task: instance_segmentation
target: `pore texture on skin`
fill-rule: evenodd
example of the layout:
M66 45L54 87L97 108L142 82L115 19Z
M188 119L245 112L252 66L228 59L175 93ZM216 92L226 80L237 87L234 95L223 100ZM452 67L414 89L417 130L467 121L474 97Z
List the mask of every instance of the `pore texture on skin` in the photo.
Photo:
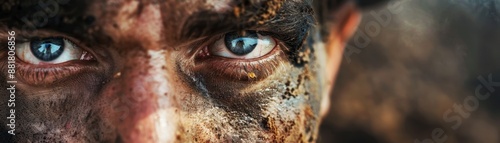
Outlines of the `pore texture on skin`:
M91 0L85 1L53 0L40 1L36 0L16 1L1 2L0 21L0 59L7 59L7 31L16 31L17 54L16 115L16 136L8 135L6 126L0 127L2 141L13 142L314 142L317 138L320 104L324 88L324 50L315 16L312 1L276 0L264 1L212 0L200 1L196 0L178 1ZM253 52L244 56L233 56L224 46L224 35L233 31L243 37L255 31L259 41ZM34 41L50 42L58 40L65 42L63 54L68 54L67 60L42 61L33 56L31 49L38 48ZM6 89L7 64L6 60L0 60L0 88ZM0 90L0 105L6 105L9 97L6 90ZM0 113L4 117L8 116L9 111L2 107ZM0 120L2 125L9 120Z

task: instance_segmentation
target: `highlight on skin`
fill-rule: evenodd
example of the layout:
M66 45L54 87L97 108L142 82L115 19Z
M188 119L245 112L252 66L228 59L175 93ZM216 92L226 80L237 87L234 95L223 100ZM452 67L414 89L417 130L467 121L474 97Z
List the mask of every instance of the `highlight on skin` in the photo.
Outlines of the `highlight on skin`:
M327 67L326 61L339 58L328 54L325 48L343 49L342 44L355 29L357 10L353 2L337 3L341 6L348 5L337 12L337 7L319 7L317 2L288 0L250 1L246 0L206 1L134 1L128 0L118 1L106 0L72 1L54 0L52 4L58 10L49 11L46 23L40 23L33 15L39 12L39 0L9 2L8 8L0 10L0 39L5 41L7 31L15 30L28 48L19 48L18 56L33 49L62 45L46 40L43 47L37 47L36 40L60 37L71 42L82 51L69 60L61 63L52 61L57 57L46 58L43 64L35 64L27 58L17 57L20 63L16 75L19 79L16 102L18 130L23 132L15 136L4 135L5 127L0 127L0 139L18 142L40 141L51 142L297 142L315 142L321 117L322 102L328 95L331 80L325 78L333 77L338 67ZM332 25L317 21L326 19L314 12L322 10L340 18ZM335 41L342 43L329 45L323 36L338 37ZM0 70L7 71L6 61L0 61ZM0 58L5 58L7 51L3 46L0 50ZM256 31L254 36L238 33L242 31ZM30 27L20 17L36 23ZM226 47L231 44L216 44L232 42L237 39L234 47ZM325 28L334 31L327 35L321 30ZM6 80L5 72L1 72L0 81ZM240 37L224 38L237 32ZM221 50L226 50L231 54L220 54ZM0 110L0 114L8 114L6 110ZM249 49L261 51L253 54ZM2 82L0 87L5 88L6 84ZM247 48L241 51L235 47ZM5 102L3 95L0 104ZM240 36L247 36L243 41ZM214 46L220 50L213 50Z

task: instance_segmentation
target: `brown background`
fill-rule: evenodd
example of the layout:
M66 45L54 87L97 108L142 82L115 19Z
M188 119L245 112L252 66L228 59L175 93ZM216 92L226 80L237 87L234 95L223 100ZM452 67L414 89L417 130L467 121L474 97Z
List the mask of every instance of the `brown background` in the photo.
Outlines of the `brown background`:
M481 84L477 78L481 76L487 79L488 75L492 75L494 81L500 81L500 31L498 27L500 23L500 0L403 0L400 6L400 13L391 13L392 18L387 26L381 25L380 33L370 38L370 42L367 47L360 49L360 53L350 55L351 62L344 58L331 101L331 108L329 113L321 127L319 142L364 143L400 143L431 138L432 131L436 128L442 128L447 136L446 142L453 143L499 143L500 130L500 87L495 87L496 91L487 100L479 100L479 108L471 112L469 118L462 118L463 123L455 130L450 127L456 122L447 122L442 118L446 111L453 108L453 104L462 104L467 96L474 96L475 88ZM378 22L370 12L381 13L388 10L388 4L364 10L364 18L357 32L367 32L366 27L369 22ZM351 41L349 45L356 47L355 41ZM393 0L389 5L396 4ZM450 117L457 114L452 113Z

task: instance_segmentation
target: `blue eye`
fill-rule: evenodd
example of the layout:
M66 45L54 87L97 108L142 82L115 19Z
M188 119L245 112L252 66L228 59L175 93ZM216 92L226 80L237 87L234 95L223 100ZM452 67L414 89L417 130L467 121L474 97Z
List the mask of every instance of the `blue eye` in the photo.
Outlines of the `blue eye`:
M236 55L241 56L251 53L256 47L258 43L258 39L259 39L257 32L253 31L245 31L241 33L235 32L228 33L225 35L224 42L226 46L230 52Z
M30 44L31 51L34 56L40 60L45 61L52 61L58 58L63 53L64 49L64 40L61 38L46 38L48 39L36 40L32 41Z
M55 64L62 63L74 60L88 60L93 58L92 55L75 45L74 43L67 39L59 37L54 38L42 38L34 39L30 41L21 43L16 47L16 53L21 60L28 63L37 65L40 64Z
M208 47L208 52L214 55L227 58L238 59L253 59L261 57L271 52L277 45L275 40L273 37L259 34L257 31L252 31L248 30L243 32L234 32L226 33L224 37L221 38L214 43Z

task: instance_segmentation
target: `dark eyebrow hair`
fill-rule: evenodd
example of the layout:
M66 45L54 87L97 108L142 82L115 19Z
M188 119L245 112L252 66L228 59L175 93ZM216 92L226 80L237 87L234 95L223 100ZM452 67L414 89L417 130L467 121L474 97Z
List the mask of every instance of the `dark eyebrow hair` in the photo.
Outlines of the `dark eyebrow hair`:
M279 5L281 5L279 9L275 9L275 16L269 17L269 19L259 19L262 15L261 11L268 11L266 7L264 6L259 7L254 5L250 8L247 8L245 13L237 16L234 11L219 12L207 11L201 11L194 14L187 18L179 32L181 40L189 39L193 39L205 36L211 36L228 32L244 30L258 29L281 40L291 48L297 48L301 46L310 28L315 25L314 13L311 4L307 1L296 2L294 1L286 1Z
M5 25L10 28L15 28L24 31L31 31L39 29L48 30L46 29L57 31L61 33L66 33L71 36L79 38L95 20L95 18L91 16L87 16L86 14L89 1L65 0L54 0L50 1L36 0L14 0L2 4L3 7L0 11L0 25Z

